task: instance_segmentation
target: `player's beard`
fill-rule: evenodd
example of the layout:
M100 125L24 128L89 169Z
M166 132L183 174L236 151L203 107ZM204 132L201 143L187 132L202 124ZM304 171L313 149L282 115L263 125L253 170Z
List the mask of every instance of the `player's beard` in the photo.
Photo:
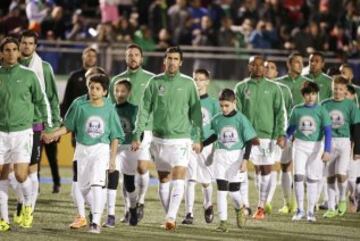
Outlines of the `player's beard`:
M136 70L140 68L140 64L136 63L136 65L130 65L132 64L128 65L128 67L131 71L132 70Z

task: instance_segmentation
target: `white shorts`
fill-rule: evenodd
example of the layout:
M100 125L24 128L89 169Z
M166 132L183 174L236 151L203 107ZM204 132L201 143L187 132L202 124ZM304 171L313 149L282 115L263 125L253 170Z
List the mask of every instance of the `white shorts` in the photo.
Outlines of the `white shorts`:
M321 141L317 142L313 142L298 140L300 139L295 139L293 146L293 167L295 175L302 175L312 180L318 180L322 179L323 175L324 164L321 158L323 151L323 144Z
M287 164L291 162L292 160L292 148L293 150L292 144L293 146L292 142L288 142L286 147L282 150L282 152L280 160L281 165L282 164Z
M107 174L107 170L109 166L110 152L110 148L109 144L101 143L89 146L83 145L79 143L76 143L74 158L77 162L77 179L81 190L89 188L94 185L102 186L102 187L106 186Z
M158 172L159 171L170 172L175 166L179 166L188 167L189 160L191 151L192 150L191 145L191 139L164 139L153 137L153 139L150 147L150 151L156 166Z
M349 138L333 138L332 141L331 159L330 161L327 165L327 173L328 177L335 176L335 174L346 175L349 168L349 165L351 157L351 142Z
M131 145L121 145L119 149L118 150L116 161L116 170L117 170L123 174L130 175L135 175L137 170L138 162L139 151L133 152L135 151L131 151Z
M152 140L152 132L150 131L144 131L144 134L143 139L140 146L138 154L138 160L147 161L151 161L150 147Z
M357 177L360 177L360 160L350 160L348 171L347 173L349 181L350 180L356 180Z
M210 164L211 164L212 160L208 160L209 156L211 156L211 154L213 150L213 145L209 145L205 147L204 147L201 153L199 154L198 154L193 151L191 151L189 163L188 168L187 176L189 180L194 180L198 182L199 183L208 184L212 182L213 176L213 171Z
M0 165L9 164L30 163L32 151L33 143L33 129L27 129L25 130L7 133L5 132L0 132Z
M275 140L267 139L260 139L260 145L256 146L257 145L253 145L252 148L250 158L254 165L271 165L275 164L275 150L276 144Z
M240 167L243 161L243 154L244 154L242 150L232 150L232 151L221 149L216 149L214 155L214 173L215 179L220 180L225 180L229 182L241 182L244 178L240 171Z

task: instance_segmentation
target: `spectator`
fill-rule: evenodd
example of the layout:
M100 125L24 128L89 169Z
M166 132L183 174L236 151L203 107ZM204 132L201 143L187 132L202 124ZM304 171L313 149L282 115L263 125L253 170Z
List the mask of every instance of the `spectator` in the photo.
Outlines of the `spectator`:
M184 26L183 28L179 29L179 35L178 39L174 38L173 37L174 43L174 44L179 45L192 45L193 29L193 20L191 16L188 16L185 21Z
M176 0L176 3L169 8L168 13L169 24L168 25L170 32L172 33L173 39L174 44L178 44L179 42L181 32L183 32L187 20L191 14L187 6L186 0Z
M114 26L114 30L115 38L116 42L125 43L131 43L133 39L134 31L134 30L130 24L129 23L128 19L125 17L120 17L120 19L116 22Z
M360 11L358 7L357 9L356 3L360 4L359 1L354 0L350 0L346 2L345 6L345 10L341 17L340 18L340 23L344 26L345 30L345 33L350 37L355 40L356 39L357 29L359 25L360 27Z
M100 9L101 17L101 23L111 23L115 22L119 19L118 6L118 0L99 0Z
M111 24L109 23L102 23L97 26L97 32L96 39L98 42L105 43L110 43L114 42L115 38L113 28Z
M152 34L150 28L145 25L144 25L140 27L140 29L135 32L134 37L134 42L140 46L144 51L152 51L156 49L156 44L152 37Z
M224 16L225 16L225 12L224 11L220 5L220 0L212 0L208 6L208 14L213 24L213 26L216 30L217 31L220 29L221 25L221 21Z
M149 12L149 18L148 20L149 26L152 32L153 39L158 40L158 35L161 29L163 28L167 28L167 13L166 8L167 8L165 0L156 0L150 5Z
M47 17L49 12L50 12L50 7L47 5L45 0L26 0L26 14L29 21L29 29L34 31L38 33L40 33L41 29L41 24L43 20ZM43 38L47 35L44 35Z
M269 49L273 47L273 46L277 46L278 41L278 37L276 32L274 28L273 27L271 22L266 22L262 20L260 20L257 25L256 29L252 32L250 36L249 43L251 44L252 48L261 49Z
M52 31L54 34L55 39L59 39L64 40L65 38L65 33L66 29L65 25L65 21L63 17L63 8L59 6L57 6L53 8L53 9L50 16L41 23L41 37L46 38L48 31Z
M118 9L120 16L126 19L128 19L130 16L132 12L133 6L133 0L117 0L118 4Z
M257 22L259 19L258 9L257 2L256 0L245 0L241 6L239 8L237 12L236 19L236 23L238 24L242 24L245 19L249 19L254 22Z
M189 7L192 19L193 19L193 24L192 28L195 29L200 29L201 27L201 20L204 16L208 15L208 10L205 8L201 6L201 1L199 0L190 0L190 7Z
M171 37L171 36L168 30L164 28L162 29L161 29L158 35L158 39L159 39L157 46L157 50L165 51L168 47L172 46Z
M78 41L84 40L88 37L87 28L84 18L80 9L79 9L75 11L72 17L72 21L71 24L70 29L66 34L66 38L67 40Z
M9 9L9 13L5 17L1 19L0 24L0 33L5 34L3 35L15 34L20 33L25 27L26 29L26 19L24 19L21 15L21 11L18 5L11 5L13 6Z
M329 43L329 49L330 51L339 52L345 52L345 53L351 50L351 44L350 39L345 33L344 27L340 25L342 24L336 24L333 28L330 34Z
M218 33L218 42L220 46L233 47L238 46L237 41L237 35L233 30L231 27L232 27L233 23L231 18L229 17L224 17L221 22L222 23L221 26L220 30Z

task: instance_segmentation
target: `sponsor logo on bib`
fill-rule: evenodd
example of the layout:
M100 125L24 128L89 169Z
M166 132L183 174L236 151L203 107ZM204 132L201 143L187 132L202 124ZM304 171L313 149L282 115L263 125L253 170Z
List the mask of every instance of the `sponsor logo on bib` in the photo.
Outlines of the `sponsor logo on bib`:
M202 116L203 126L210 124L211 117L210 113L206 108L202 107L201 106L201 110Z
M299 124L299 128L302 133L307 136L311 135L311 134L315 133L316 129L316 123L312 116L305 116L301 118Z
M343 127L344 121L344 117L342 112L338 110L332 110L329 114L331 118L332 124L332 128L336 129L341 127L342 125Z
M96 116L92 116L90 117L89 117L86 123L86 131L90 137L95 138L96 138L104 134L104 122L101 117Z
M226 126L221 129L221 133L220 142L225 146L228 148L231 148L237 141L238 143L238 135L237 131L234 127L230 126Z
M121 120L121 123L124 133L128 134L132 132L132 128L131 123L128 118L123 117L119 120Z
M158 92L160 96L164 96L165 92L166 91L164 86L162 85L160 85L158 89Z

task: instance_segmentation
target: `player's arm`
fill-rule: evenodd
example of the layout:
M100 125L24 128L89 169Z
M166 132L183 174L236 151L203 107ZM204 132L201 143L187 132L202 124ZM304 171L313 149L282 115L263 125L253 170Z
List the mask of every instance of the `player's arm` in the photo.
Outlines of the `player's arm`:
M135 151L139 149L140 145L141 136L145 128L147 122L149 118L152 111L153 101L153 96L152 83L151 79L148 83L147 87L145 88L144 92L139 108L137 112L137 116L135 124L135 128L133 132L132 141L132 150Z
M48 130L53 127L51 119L51 114L46 102L47 101L45 93L41 88L38 78L34 72L31 77L30 75L29 78L31 78L32 82L31 91L32 97L32 101L34 105L34 108L39 110L41 114L42 118L45 128L45 130Z
M114 171L115 171L116 167L116 157L119 144L119 140L117 139L112 139L110 145L110 154L109 171L110 173Z
M189 116L193 127L194 133L193 140L194 138L193 150L197 153L201 153L202 149L202 143L201 141L203 138L202 120L201 107L200 99L194 82L193 81L190 90L189 107L190 105L189 112L190 110Z
M280 87L276 85L276 89L274 97L274 108L275 118L274 129L275 135L274 135L277 139L277 143L282 149L285 145L285 123L287 118L286 113L286 109L283 96L282 95Z
M59 100L57 89L55 76L52 68L49 64L45 63L44 65L43 63L44 75L45 83L46 87L45 89L46 93L50 106L51 110L52 120L54 127L59 127L61 122Z
M324 152L322 156L322 160L325 161L330 161L331 144L332 140L332 125L329 114L327 112L325 109L326 108L322 108L323 129L325 138L324 145Z
M360 159L360 111L357 107L356 104L353 104L352 115L351 131L351 139L354 145L353 150L353 159L356 160Z
M238 85L236 85L234 91L236 99L236 107L239 112L242 112L241 96L242 94L239 89L240 86Z
M241 115L240 129L242 138L245 144L245 153L244 153L242 165L240 167L240 171L246 171L247 169L247 161L249 161L252 147L253 143L256 143L258 140L256 132L253 127L251 123L247 118L245 115Z

